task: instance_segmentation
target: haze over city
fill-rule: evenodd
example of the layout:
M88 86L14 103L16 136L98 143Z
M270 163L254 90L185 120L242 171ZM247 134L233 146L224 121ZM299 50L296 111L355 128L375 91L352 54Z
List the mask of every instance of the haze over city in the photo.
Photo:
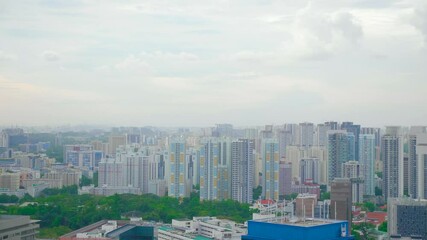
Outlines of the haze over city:
M423 103L427 102L425 91L427 84L427 3L421 0L339 1L186 1L182 2L164 1L0 1L0 108L3 110L0 125L46 125L79 124L180 126L209 126L216 123L229 122L237 126L272 124L291 122L354 121L368 126L381 127L385 125L423 125L427 116Z

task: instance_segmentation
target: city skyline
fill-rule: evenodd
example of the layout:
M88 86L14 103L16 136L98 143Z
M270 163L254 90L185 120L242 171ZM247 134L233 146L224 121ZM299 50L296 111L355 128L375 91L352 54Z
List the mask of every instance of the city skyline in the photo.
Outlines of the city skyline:
M424 125L427 113L420 104L427 101L425 93L427 70L424 66L427 61L427 5L421 0L359 1L243 1L202 3L197 1L178 3L172 1L124 2L103 1L102 3L81 1L1 1L0 10L0 107L5 113L0 120L0 125L51 125L76 124L181 126L210 125L227 121L242 126L287 122L302 122L307 119L316 122L352 120L366 126L379 127L385 125Z

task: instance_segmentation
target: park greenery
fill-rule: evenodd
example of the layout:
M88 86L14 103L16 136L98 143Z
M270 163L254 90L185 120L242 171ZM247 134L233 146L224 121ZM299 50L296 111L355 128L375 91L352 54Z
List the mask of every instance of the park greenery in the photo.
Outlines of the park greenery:
M194 216L214 216L231 220L242 223L252 218L252 212L249 208L249 204L243 204L233 200L213 201L200 201L198 193L192 193L189 198L180 199L169 197L161 197L151 194L138 195L126 194L109 196L77 195L77 186L73 186L60 189L45 189L40 197L32 199L28 196L25 200L33 203L25 206L16 205L10 206L0 206L0 213L4 214L21 215L29 215L33 219L39 219L41 229L39 237L48 238L56 237L71 231L85 226L103 219L122 219L132 213L132 216L138 216L145 220L155 221L167 223L171 223L172 219L191 218Z

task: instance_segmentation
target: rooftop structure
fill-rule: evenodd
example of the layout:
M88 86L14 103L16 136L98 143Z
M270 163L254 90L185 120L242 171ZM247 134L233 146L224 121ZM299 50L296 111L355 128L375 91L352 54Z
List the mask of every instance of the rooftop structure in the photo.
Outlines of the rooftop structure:
M64 235L59 238L59 240L75 240L84 239L99 240L116 239L120 240L137 239L154 239L155 232L154 229L155 225L151 222L144 222L139 218L131 218L131 221L119 220L102 220L100 221L82 228Z
M307 240L311 239L322 240L348 240L355 239L347 232L348 225L347 221L338 221L323 219L318 219L308 218L304 220L288 220L281 218L272 218L270 219L252 220L248 222L248 234L243 236L242 235L242 240L255 240L259 239L268 240L278 239L287 240Z
M0 239L17 240L25 239L30 240L35 239L35 236L39 227L38 220L31 220L29 216L11 215L0 215Z

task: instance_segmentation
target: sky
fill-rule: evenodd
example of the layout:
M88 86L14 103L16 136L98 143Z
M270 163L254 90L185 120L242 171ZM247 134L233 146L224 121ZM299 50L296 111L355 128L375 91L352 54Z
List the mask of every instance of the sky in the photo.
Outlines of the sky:
M205 0L102 1L38 0L30 1L0 0L0 125L27 125L95 124L141 126L208 126L218 123L231 123L237 126L307 122L352 121L366 126L405 125L427 125L427 0L319 0L313 1L297 0Z

